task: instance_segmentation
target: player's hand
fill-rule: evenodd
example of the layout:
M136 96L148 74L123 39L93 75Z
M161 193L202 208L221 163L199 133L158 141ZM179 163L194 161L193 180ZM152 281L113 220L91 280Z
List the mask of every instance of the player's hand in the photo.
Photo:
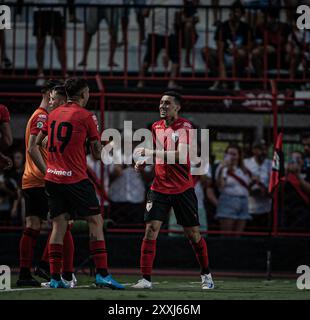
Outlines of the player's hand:
M142 160L138 160L135 165L135 171L139 172L145 168L146 164L146 159Z
M144 157L145 155L145 150L147 149L143 148L136 148L134 152L134 156L138 158L140 157Z
M47 148L48 142L48 136L46 136L43 140L41 144L43 148Z
M13 166L13 162L10 158L6 156L1 153L0 154L0 169L5 170L10 170Z

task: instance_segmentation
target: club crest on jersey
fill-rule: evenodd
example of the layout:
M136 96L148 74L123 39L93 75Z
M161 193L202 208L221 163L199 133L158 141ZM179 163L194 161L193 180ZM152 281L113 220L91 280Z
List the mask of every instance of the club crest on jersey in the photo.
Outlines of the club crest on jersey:
M179 133L177 132L173 132L171 136L172 139L175 143L179 138Z
M44 125L43 122L39 121L37 124L37 128L41 129L41 127L42 129Z
M149 212L151 209L153 205L153 202L152 201L148 201L146 205L146 210Z

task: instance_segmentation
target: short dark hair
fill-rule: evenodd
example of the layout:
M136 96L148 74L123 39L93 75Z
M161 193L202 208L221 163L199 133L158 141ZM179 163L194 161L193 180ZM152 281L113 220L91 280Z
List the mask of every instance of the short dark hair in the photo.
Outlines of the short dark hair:
M71 79L67 79L64 86L65 86L65 90L68 98L70 98L78 96L82 90L88 87L87 81L85 79L81 78L69 78Z
M242 13L242 16L245 12L245 8L241 2L242 1L237 0L233 2L231 6L231 11L233 11L237 9L240 9Z
M169 96L174 97L176 103L180 105L181 105L182 99L182 97L178 92L174 91L170 90L172 91L167 91L162 94L165 95Z
M301 136L301 140L308 139L310 138L310 131L305 131L307 132L303 132Z
M62 84L61 86L55 86L53 89L54 92L55 90L57 94L65 97L67 96L65 88Z
M56 86L64 85L62 84L64 83L60 80L54 79L48 79L48 81L47 79L41 89L41 93L45 94L46 93L50 91Z

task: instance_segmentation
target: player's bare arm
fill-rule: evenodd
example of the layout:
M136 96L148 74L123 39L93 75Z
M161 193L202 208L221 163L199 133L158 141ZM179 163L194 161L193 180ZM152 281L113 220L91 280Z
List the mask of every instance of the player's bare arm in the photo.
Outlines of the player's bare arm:
M40 147L42 147L42 143L46 136L42 131L37 135L39 136L31 135L30 135L29 139L28 148L27 152L28 152L31 158L40 171L44 174L46 173L46 165L44 160L40 151Z
M101 155L102 149L103 148L100 141L99 140L95 140L90 142L91 150L93 156L96 160L100 160L101 159Z
M2 146L8 147L12 145L13 141L12 133L10 125L8 122L4 122L6 123L2 123L0 126L1 137L0 144Z

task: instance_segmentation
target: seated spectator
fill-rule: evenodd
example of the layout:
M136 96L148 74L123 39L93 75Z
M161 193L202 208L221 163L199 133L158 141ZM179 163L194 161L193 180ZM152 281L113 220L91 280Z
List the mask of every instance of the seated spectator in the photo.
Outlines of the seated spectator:
M218 202L216 218L219 219L221 231L235 231L240 232L244 231L247 221L252 219L248 208L249 189L251 182L251 175L244 165L243 161L242 150L238 145L231 145L226 148L224 161L217 167L216 176L217 182L220 194Z
M245 9L239 1L237 1L232 4L230 12L229 19L219 25L215 33L216 49L208 48L207 47L202 49L202 56L211 72L214 77L227 78L227 70L228 68L232 69L233 76L241 77L247 65L247 59L250 49L252 38L252 31L249 25L241 20L242 16L244 15ZM210 90L215 90L220 88L220 82L216 81L210 88ZM238 81L234 81L234 90L240 90L240 85ZM224 81L221 86L226 89L226 84Z
M121 8L103 7L89 7L86 12L86 16L84 38L84 44L82 60L80 61L79 66L86 66L88 53L91 45L92 39L94 35L98 30L101 20L104 19L107 23L110 40L110 48L108 60L108 67L116 67L119 65L114 61L114 57L117 46L117 42L118 28L119 27ZM105 5L118 5L123 4L122 0L93 0L89 1L90 4ZM100 50L100 48L97 49Z
M193 50L198 38L198 34L196 30L196 25L199 21L198 13L196 8L199 3L199 0L184 0L184 8L181 15L181 22L182 44L182 48L186 48L185 57L185 68L191 68L192 66L190 59L190 55L192 48Z
M303 30L298 29L296 22L298 16L296 13L294 22L292 24L292 31L288 39L287 48L288 55L289 59L290 75L290 79L294 79L300 63L302 63L303 68L305 75L308 70L310 63L310 35L309 31L305 29Z
M144 10L144 16L149 17L148 21L147 32L148 35L147 40L147 49L144 58L144 62L139 73L139 77L143 78L151 64L155 64L159 54L162 49L167 50L166 54L172 63L169 83L168 84L168 88L173 89L180 89L174 79L177 75L179 70L179 43L176 31L175 25L179 20L179 16L180 12L175 8L166 9L162 8L148 9ZM150 5L183 5L183 0L149 0L147 4ZM143 88L146 82L142 79L137 84L137 88ZM166 14L168 14L168 19L166 19Z
M291 27L286 23L279 21L279 8L274 7L268 8L267 15L267 22L263 22L256 27L255 34L256 47L253 49L252 56L252 64L256 73L260 78L263 77L265 71L276 68L277 69L282 69L280 68L288 69L289 63L289 56L287 50L288 39L291 33ZM264 65L264 59L265 53L267 56L267 66Z
M272 168L272 162L269 158L268 160L267 157L268 150L265 142L258 142L253 145L253 157L244 160L244 164L247 169L251 172L253 182L250 189L249 206L249 212L252 216L252 221L248 224L254 227L263 227L267 228L270 224L271 200L268 191L269 181L270 175Z

